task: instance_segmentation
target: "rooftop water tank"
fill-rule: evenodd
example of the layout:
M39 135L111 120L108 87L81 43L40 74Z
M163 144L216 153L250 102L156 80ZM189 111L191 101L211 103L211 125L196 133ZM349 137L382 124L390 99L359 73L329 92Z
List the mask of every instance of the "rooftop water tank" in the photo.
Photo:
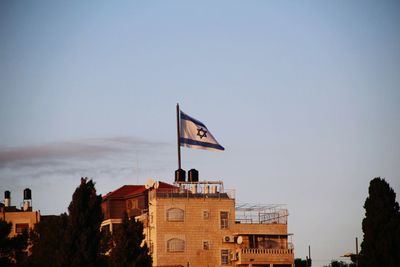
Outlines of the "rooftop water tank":
M199 180L199 172L195 169L191 169L190 171L189 169L188 176L188 181L191 182L198 182Z
M179 169L175 171L175 182L185 182L186 177L184 176L186 176L186 172L182 169Z
M11 204L11 195L10 190L9 192L8 190L4 192L4 203L5 207L9 207Z
M30 200L32 199L31 194L32 196L31 191L29 188L26 188L23 192L24 201L25 200Z

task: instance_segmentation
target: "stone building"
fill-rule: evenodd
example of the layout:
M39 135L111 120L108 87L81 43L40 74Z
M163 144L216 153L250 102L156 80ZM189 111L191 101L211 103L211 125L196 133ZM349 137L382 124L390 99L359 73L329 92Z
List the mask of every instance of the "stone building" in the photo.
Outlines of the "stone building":
M16 235L20 234L24 231L28 231L34 228L34 225L40 221L40 211L32 211L31 198L31 190L27 188L23 193L24 198L22 207L20 208L11 205L11 191L5 191L4 198L4 203L0 203L0 219L7 222L12 223L11 231L9 236L12 237Z
M288 213L283 205L253 205L236 203L234 190L225 190L222 181L200 181L195 177L191 181L177 180L174 185L151 180L145 186L124 186L104 196L103 201L103 210L106 217L101 226L111 230L121 222L123 212L126 211L143 222L146 240L153 258L153 266L173 266L214 267L221 266L294 267L294 251L289 239L287 224Z

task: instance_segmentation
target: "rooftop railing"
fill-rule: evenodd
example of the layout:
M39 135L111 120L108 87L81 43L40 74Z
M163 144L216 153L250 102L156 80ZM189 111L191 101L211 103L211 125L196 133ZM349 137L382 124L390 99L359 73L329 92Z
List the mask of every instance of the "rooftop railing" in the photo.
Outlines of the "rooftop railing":
M266 205L258 204L238 203L235 208L236 210L236 222L246 224L287 224L288 215L288 211L283 204L270 204Z
M202 198L223 199L235 199L235 190L231 189L225 190L219 190L216 188L209 189L199 188L186 188L180 187L182 188L162 189L158 189L150 191L150 199L157 198L196 198L200 199Z

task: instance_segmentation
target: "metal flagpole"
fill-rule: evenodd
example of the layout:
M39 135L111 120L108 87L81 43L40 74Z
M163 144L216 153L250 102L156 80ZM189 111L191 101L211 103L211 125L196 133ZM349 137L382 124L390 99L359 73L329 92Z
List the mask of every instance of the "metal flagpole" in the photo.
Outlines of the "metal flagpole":
M177 117L177 138L178 154L178 169L181 169L181 158L180 141L180 113L179 104L178 102L176 107Z

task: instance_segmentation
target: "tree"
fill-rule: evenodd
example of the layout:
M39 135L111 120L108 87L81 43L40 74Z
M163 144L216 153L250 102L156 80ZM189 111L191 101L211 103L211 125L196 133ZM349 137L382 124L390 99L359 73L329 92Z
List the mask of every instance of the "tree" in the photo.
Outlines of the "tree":
M0 266L23 266L27 265L27 254L26 250L28 245L28 233L26 232L10 238L9 235L11 231L12 224L4 221L0 219Z
M332 260L330 264L327 266L324 267L354 267L357 265L354 263L347 263L342 261Z
M294 261L294 263L295 267L308 267L307 259L305 260L304 260L300 258L296 258Z
M61 252L61 248L63 247L63 243L65 234L65 230L68 224L68 216L65 212L59 216L42 216L41 221L36 225L34 230L31 233L30 237L32 244L30 260L30 266L38 267L43 266L53 266L60 262Z
M396 201L396 194L385 180L378 177L371 180L369 188L369 195L366 200L364 205L365 211L365 217L362 223L362 227L364 234L363 240L361 247L360 266L371 267L377 267L381 266L390 267L399 266L400 262L400 218L399 205Z
M96 190L93 181L86 178L81 178L81 184L75 191L71 202L68 209L69 213L65 237L65 243L62 249L62 254L60 266L67 266L86 267L97 266L101 258L100 255L100 237L101 239L100 227L103 217L101 207L102 197L96 194Z
M114 246L111 251L110 260L110 265L114 267L125 267L129 266L136 267L152 267L152 259L149 253L146 243L143 244L144 237L143 230L143 225L140 221L136 221L134 217L129 218L125 212L122 223L113 235Z

